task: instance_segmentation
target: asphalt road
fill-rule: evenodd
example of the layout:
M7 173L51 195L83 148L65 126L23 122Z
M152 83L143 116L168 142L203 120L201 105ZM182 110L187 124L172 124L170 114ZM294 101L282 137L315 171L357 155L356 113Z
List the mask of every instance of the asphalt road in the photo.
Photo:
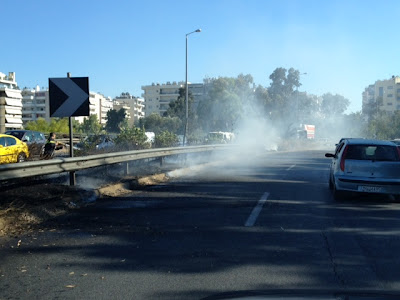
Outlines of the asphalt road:
M0 262L0 299L200 299L222 293L250 291L272 291L293 294L297 291L330 294L334 291L375 291L397 293L400 289L400 204L389 197L357 197L335 203L328 188L329 159L323 157L324 151L312 151L277 153L262 151L233 158L227 156L224 162L195 168L188 172L176 172L175 177L165 184L146 188L123 197L99 200L96 204L44 224L43 229L33 234L17 238L1 249Z

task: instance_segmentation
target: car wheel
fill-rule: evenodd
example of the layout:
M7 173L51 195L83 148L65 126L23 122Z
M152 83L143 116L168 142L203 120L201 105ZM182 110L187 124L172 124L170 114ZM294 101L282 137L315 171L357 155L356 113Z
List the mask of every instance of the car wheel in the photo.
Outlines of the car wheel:
M25 153L22 152L18 154L17 161L18 163L23 162L26 160L26 156Z

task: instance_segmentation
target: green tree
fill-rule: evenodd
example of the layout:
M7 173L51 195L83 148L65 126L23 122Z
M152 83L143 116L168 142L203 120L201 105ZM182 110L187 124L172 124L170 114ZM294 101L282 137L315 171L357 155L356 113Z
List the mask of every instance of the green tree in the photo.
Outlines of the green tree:
M400 110L393 113L384 111L380 111L376 114L375 119L369 120L368 127L368 136L372 138L383 139L392 140L390 139L400 138Z
M52 132L65 134L69 134L69 118L51 118L50 122L49 122L42 118L37 119L39 120L28 122L25 127L28 130L33 130L42 132L47 133ZM73 122L73 128L77 127L77 123L74 119Z
M132 150L147 149L151 147L151 144L149 143L144 129L141 129L137 127L133 126L129 127L123 127L118 135L114 140L116 145L122 150Z
M122 108L119 110L112 109L107 112L107 122L105 127L106 131L112 133L116 133L120 132L122 128L127 126L126 113L125 109Z
M156 134L160 133L164 131L167 131L178 134L183 134L183 121L177 117L161 117L158 113L154 113L146 117L139 120L139 127L144 129L148 132L153 132Z
M294 120L292 119L297 113L297 106L298 108L297 98L294 94L301 85L300 82L300 72L291 67L289 70L280 67L275 69L269 77L271 81L268 91L271 98L270 108L272 117L273 117L274 121L284 121L288 119Z
M35 121L30 121L25 125L25 129L30 130L38 131L47 133L48 131L49 133L49 123L43 118L39 118Z
M176 117L183 121L184 123L186 116L186 94L185 96L186 91L185 88L180 88L179 91L179 95L177 99L178 100L171 101L167 110L163 115L165 117L172 117L170 118ZM192 109L194 101L191 91L189 91L188 96L189 119L194 113Z
M63 118L57 119L59 118L51 118L50 124L49 127L49 132L54 132L58 133L69 134L69 118ZM72 122L75 123L76 126L76 122Z
M176 146L179 141L178 136L175 134L171 132L167 131L163 131L162 133L156 134L154 143L156 148L169 147Z
M83 123L78 125L77 127L78 131L82 132L82 133L98 135L101 131L102 129L101 123L100 125L97 115L90 115L89 117L84 119Z
M240 74L237 78L223 77L210 80L207 84L207 93L205 99L201 101L197 110L198 122L205 132L214 131L233 131L237 125L254 107L254 89L253 78L249 75Z
M330 93L327 93L323 95L322 96L321 111L324 116L327 117L332 117L336 116L341 115L345 112L348 107L350 103L350 101L341 95L336 94L334 95Z

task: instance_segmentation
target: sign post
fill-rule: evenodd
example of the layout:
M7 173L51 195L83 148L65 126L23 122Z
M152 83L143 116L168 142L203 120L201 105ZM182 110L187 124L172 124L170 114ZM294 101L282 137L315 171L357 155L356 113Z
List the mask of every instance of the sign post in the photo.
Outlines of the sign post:
M50 110L50 117L69 117L70 152L69 150L70 157L74 157L73 148L73 129L72 116L89 116L89 90L88 77L80 77L72 78L69 72L67 74L67 78L49 78L49 88ZM70 171L70 185L75 185L76 180L74 171Z
M69 151L70 157L74 157L73 140L73 125L72 118L70 115L69 120L69 131L70 143L70 147ZM70 174L70 185L73 186L76 184L76 180L75 171L71 171ZM72 73L68 72L67 75L68 78L70 78Z

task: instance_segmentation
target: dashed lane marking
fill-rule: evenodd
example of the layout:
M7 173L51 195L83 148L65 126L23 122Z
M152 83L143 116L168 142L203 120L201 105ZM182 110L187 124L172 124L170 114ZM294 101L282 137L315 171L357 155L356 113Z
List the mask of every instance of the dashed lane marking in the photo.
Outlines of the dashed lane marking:
M257 204L253 209L245 224L243 225L246 227L253 227L261 211L263 206L268 198L269 194L268 192L265 192Z

